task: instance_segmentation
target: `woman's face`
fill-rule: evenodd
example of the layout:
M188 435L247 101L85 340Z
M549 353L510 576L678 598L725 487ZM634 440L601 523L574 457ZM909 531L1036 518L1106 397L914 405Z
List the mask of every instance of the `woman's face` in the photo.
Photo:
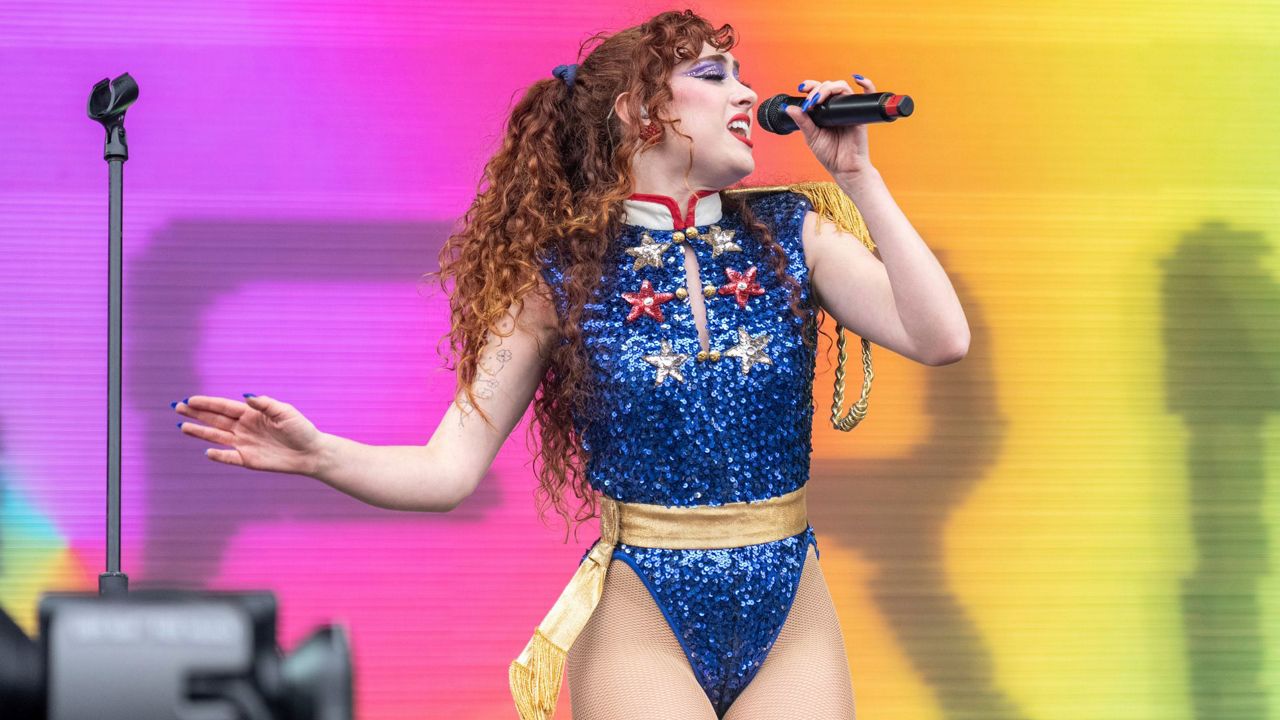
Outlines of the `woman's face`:
M647 151L669 156L670 167L683 169L688 166L690 142L693 148L693 166L690 171L690 180L708 188L719 189L736 183L754 170L755 164L751 145L755 122L753 108L759 96L739 79L738 62L728 51L722 53L706 42L699 58L684 61L675 67L669 80L674 99L668 114L680 119L678 127L691 141L667 129L660 144ZM730 125L736 118L739 122L732 123L736 126L731 132Z

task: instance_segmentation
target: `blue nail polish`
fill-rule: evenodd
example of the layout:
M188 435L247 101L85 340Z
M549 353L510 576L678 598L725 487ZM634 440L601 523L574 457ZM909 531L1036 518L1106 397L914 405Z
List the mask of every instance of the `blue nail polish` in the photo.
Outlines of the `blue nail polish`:
M174 409L176 409L176 407L178 403L178 401L174 401L170 403L170 407Z
M779 111L785 114L785 110L786 111L788 107L788 103L784 102L782 103L781 103L779 107Z
M252 397L254 397L257 396L251 393L243 393L244 397L247 398Z
M805 83L803 82L799 83L797 90L803 91Z
M807 99L805 103L801 108L802 111L806 111L820 99L820 92Z
M182 426L182 422L178 422L177 425L177 426L180 430Z
M859 74L855 74L852 76L859 80L863 80L865 78Z
M182 402L186 404L189 404L189 397L185 398L184 398Z

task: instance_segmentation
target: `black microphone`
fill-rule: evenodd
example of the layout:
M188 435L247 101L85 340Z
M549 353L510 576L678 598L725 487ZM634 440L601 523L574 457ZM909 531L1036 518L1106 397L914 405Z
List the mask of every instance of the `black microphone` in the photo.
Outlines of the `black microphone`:
M914 107L911 97L887 92L874 93L842 94L832 96L815 104L806 113L816 126L827 128L877 122L892 122L899 118L911 115ZM801 106L807 98L778 94L760 104L757 113L757 124L764 130L782 135L791 133L799 129L795 122L780 108L784 102L790 105Z

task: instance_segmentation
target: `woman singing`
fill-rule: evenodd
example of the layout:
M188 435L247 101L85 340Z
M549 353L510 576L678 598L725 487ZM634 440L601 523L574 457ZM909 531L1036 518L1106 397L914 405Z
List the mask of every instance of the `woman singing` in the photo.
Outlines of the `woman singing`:
M818 129L804 112L824 97L855 92L846 80L802 81L807 106L786 108L863 229L875 237L875 253L812 192L729 188L753 172L754 91L740 79L734 31L687 12L668 12L600 40L579 65L563 65L531 86L512 111L501 148L486 165L482 190L441 252L439 279L452 278L450 346L457 358L458 393L426 446L368 446L317 430L293 405L262 395L240 401L200 395L176 405L178 412L206 424L183 423L184 433L230 447L206 451L211 459L252 469L307 474L376 507L449 512L471 494L531 401L540 442L535 458L540 512L550 503L567 523L600 517L601 537L586 551L567 586L509 669L512 697L523 720L552 717L566 668L574 720L853 718L854 700L846 651L804 506L811 446L816 341L820 310L869 341L931 366L955 362L966 354L969 334L961 306L943 269L896 205L869 158L866 126ZM863 92L875 92L872 81L854 75Z

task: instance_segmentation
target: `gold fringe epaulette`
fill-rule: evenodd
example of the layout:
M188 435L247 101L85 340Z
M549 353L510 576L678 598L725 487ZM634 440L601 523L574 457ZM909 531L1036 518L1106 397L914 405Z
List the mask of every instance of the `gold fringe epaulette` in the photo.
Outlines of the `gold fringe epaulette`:
M805 181L784 185L734 188L722 191L730 195L750 195L780 192L795 192L805 197L818 215L834 223L838 229L855 237L874 253L876 246L864 221L853 200L834 182ZM851 431L866 415L873 374L871 356L871 343L865 338L861 338L864 378L861 396L852 406L847 414L841 414L845 390L845 365L847 358L843 328L837 321L836 330L838 354L831 421L836 430Z
M795 192L806 197L816 213L834 222L839 229L855 236L871 251L875 250L876 246L864 221L853 200L834 182L807 181L785 185L733 188L725 190L725 194L734 195L749 195L782 192Z

